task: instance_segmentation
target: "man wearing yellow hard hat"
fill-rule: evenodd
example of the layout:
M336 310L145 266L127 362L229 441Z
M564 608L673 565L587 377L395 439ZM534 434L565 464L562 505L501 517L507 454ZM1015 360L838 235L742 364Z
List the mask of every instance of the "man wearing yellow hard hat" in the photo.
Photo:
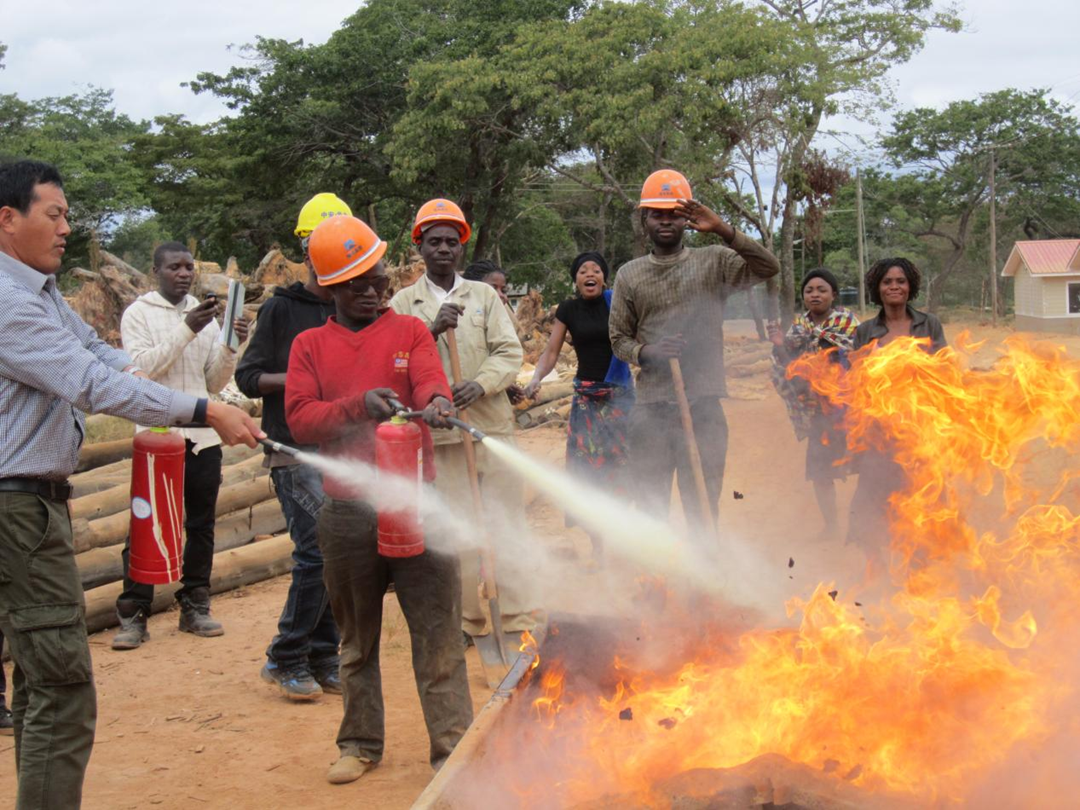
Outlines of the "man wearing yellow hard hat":
M401 314L415 315L425 322L436 340L445 373L452 379L455 407L468 410L468 418L476 428L503 441L513 442L514 414L505 390L516 380L524 355L513 324L496 291L488 284L464 279L458 272L472 231L461 210L453 201L437 198L423 204L416 215L412 235L427 269L418 282L396 293L389 306ZM522 480L508 472L480 442L475 449L487 529L494 546L524 535L524 493ZM515 568L515 554L499 555L496 572L503 631L514 638L535 627L537 606L528 586L535 578ZM445 431L435 435L435 457L439 473L435 486L448 503L470 503L471 494L461 431ZM472 638L488 632L479 597L480 559L477 551L462 553L462 629ZM448 331L454 331L463 379L453 381Z
M292 701L316 700L325 692L339 695L339 636L323 581L323 560L316 541L315 520L324 495L319 472L287 455L267 450L266 462L295 546L291 582L276 634L266 651L267 661L260 674L264 680L277 685L282 694ZM293 341L301 332L324 325L334 310L333 300L326 288L318 284L307 248L309 236L320 223L337 216L352 216L349 206L332 193L318 193L301 208L295 230L308 268L308 280L276 288L273 295L258 311L257 328L234 376L239 388L249 398L263 397L262 427L273 441L293 446L294 438L285 420L285 380Z
M651 252L620 266L615 281L608 325L613 351L619 359L640 367L635 408L631 413L629 441L637 504L664 518L670 505L673 476L677 469L680 500L689 523L706 514L697 494L688 438L682 427L670 359L677 358L681 367L713 523L718 509L726 457L728 429L720 398L725 395L723 352L724 300L735 290L748 288L779 273L779 262L767 249L737 230L694 197L687 179L676 170L660 170L650 175L643 185L639 206L642 225L652 245ZM686 228L719 236L724 243L698 247L684 245Z

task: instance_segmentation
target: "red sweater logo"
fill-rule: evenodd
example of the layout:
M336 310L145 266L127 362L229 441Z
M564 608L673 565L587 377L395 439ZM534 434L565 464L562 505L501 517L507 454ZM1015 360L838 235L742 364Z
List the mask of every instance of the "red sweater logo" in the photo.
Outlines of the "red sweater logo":
M409 366L409 351L400 351L395 353L393 359L393 367L395 372L402 373L407 373Z

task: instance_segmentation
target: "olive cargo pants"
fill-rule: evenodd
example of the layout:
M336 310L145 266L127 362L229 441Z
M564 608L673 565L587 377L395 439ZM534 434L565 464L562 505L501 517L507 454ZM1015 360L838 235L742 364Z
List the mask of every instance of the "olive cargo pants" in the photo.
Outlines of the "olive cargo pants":
M384 596L391 581L395 586L395 592L409 629L414 674L430 741L430 763L438 770L471 724L473 715L460 624L460 577L456 558L427 551L408 558L385 558L377 552L377 517L373 506L361 501L337 500L327 497L318 518L317 535L323 558L323 574L333 614L341 634L340 672L344 701L344 714L337 739L340 753L380 762L384 747L384 709L379 658Z
M65 504L26 493L0 491L0 628L7 640L14 664L11 709L13 713L18 790L16 806L17 810L69 810L80 806L84 775L93 745L96 716L96 700L83 609L83 592L74 557L70 519Z

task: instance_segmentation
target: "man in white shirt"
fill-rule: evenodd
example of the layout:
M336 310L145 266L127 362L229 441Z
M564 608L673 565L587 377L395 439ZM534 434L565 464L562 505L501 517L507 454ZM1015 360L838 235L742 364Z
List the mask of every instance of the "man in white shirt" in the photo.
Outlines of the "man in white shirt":
M121 319L121 334L124 348L136 365L152 379L164 385L201 398L221 391L232 378L237 354L220 341L220 329L215 319L218 309L217 299L209 297L201 303L188 293L195 279L194 259L183 243L169 242L156 248L152 274L158 283L158 291L145 294L132 303ZM221 480L222 455L220 438L209 428L178 428L186 440L184 483L185 541L181 589L175 594L180 605L179 630L201 636L221 636L224 632L222 625L211 618L209 586L213 560L216 503ZM113 639L113 650L136 649L149 638L146 626L153 599L153 586L134 582L126 577L129 548L125 546L123 557L125 573L124 589L116 604L121 627ZM233 324L242 343L247 338L248 324L243 318ZM139 432L154 426L138 426Z

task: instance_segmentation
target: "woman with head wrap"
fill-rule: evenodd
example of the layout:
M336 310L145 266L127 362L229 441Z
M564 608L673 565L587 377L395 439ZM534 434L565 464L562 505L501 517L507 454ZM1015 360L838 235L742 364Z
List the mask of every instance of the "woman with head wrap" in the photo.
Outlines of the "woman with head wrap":
M550 339L539 359L532 380L526 388L526 396L534 397L541 387L542 381L554 368L567 334L571 337L578 362L571 408L566 449L566 470L611 492L624 488L623 476L628 459L627 440L628 415L634 399L633 382L629 367L613 355L608 331L611 291L606 289L609 270L603 255L588 251L575 258L569 269L577 294L558 305ZM599 556L601 549L599 537L592 535L594 555ZM573 520L567 515L568 526Z
M805 312L798 314L786 335L781 335L779 327L770 328L770 338L774 344L773 357L773 383L785 402L798 439L807 439L806 479L812 482L818 504L825 522L824 533L830 536L838 532L837 507L834 480L846 478L847 470L838 463L846 456L846 443L841 424L843 415L811 390L807 381L799 378L787 379L786 372L788 365L796 358L807 353L834 350L837 356L852 349L855 331L859 323L854 314L837 303L839 293L838 284L832 273L825 269L815 269L803 278L802 293Z

